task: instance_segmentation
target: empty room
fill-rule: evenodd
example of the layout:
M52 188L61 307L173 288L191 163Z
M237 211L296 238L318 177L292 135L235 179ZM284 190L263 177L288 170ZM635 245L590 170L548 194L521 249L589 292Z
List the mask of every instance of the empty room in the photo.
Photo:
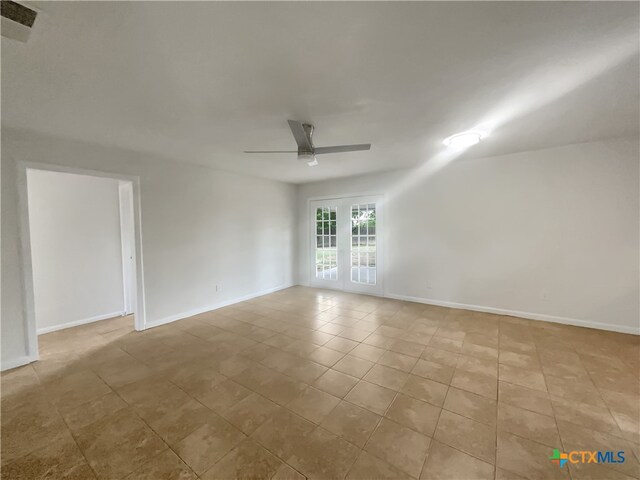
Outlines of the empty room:
M640 480L640 3L636 2L336 2L1 1L1 356L0 475L2 479L195 480L258 479L573 480Z

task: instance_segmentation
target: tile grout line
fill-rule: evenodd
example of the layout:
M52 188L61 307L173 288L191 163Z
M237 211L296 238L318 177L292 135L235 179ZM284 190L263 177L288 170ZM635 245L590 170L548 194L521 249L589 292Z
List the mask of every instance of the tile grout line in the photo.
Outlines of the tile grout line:
M536 357L540 366L540 370L542 374L545 385L546 390L549 400L553 414L554 423L556 432L560 441L560 445L563 451L565 447L563 439L558 426L558 420L556 415L556 411L553 403L551 394L547 380L547 376L544 372L542 358L539 350L538 345L533 337L533 342L536 353ZM572 476L569 466L567 466L567 474L570 480Z
M64 424L67 431L71 437L79 452L80 452L86 463L94 474L95 478L99 478L98 472L95 469L91 464L84 451L80 446L76 437L73 433L67 422L62 414L59 409L58 406L52 403L51 405L53 406L61 420ZM110 390L110 392L104 394L96 398L101 398L112 393L117 394L111 385L107 384L100 376L89 367L88 370L95 374ZM44 385L43 380L38 372L35 367L31 367L38 378L39 382L42 387L46 389ZM83 402L80 406L84 404L90 402ZM94 398L91 402L96 400Z
M144 418L142 418L135 407L124 399L115 389L113 389L115 394L125 403L126 403L139 420L147 426L153 433L156 436L164 443L168 450L172 451L187 467L198 479L200 477L196 473L191 467L171 446ZM161 452L155 456L151 459L138 467L139 468L147 464L152 460L156 458L165 452ZM138 469L135 469L120 478L123 478L128 475L135 472Z

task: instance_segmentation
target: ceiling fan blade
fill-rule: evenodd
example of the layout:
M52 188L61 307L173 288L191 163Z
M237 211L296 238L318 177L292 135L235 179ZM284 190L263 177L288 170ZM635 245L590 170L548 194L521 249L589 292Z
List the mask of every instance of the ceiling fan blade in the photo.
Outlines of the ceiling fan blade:
M299 148L304 151L312 151L312 146L301 122L293 120L288 120L289 125L295 140Z
M354 145L346 145L323 147L316 147L313 152L317 155L322 154L338 153L347 152L361 151L370 150L372 144L358 144Z
M261 154L280 153L297 153L297 151L245 151L242 153L253 154Z

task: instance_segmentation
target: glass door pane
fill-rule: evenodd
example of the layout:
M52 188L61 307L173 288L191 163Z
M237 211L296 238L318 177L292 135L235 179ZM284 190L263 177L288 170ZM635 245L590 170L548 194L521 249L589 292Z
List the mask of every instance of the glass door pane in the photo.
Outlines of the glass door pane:
M351 267L350 278L351 282L366 285L376 285L377 279L377 258L376 235L376 205L373 203L351 205Z
M338 259L337 236L337 206L323 206L315 209L315 279L338 281Z

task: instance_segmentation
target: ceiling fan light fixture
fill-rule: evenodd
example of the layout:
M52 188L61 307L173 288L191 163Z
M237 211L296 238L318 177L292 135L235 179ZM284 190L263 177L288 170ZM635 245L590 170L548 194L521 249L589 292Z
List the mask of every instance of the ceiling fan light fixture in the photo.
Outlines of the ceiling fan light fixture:
M317 159L313 153L304 153L304 152L298 154L298 160L303 161L305 161L308 165L309 166L314 166L318 165Z
M487 133L482 131L476 130L467 131L455 134L443 140L443 144L449 147L456 148L456 149L467 148L474 145L479 143L483 138L487 136Z

